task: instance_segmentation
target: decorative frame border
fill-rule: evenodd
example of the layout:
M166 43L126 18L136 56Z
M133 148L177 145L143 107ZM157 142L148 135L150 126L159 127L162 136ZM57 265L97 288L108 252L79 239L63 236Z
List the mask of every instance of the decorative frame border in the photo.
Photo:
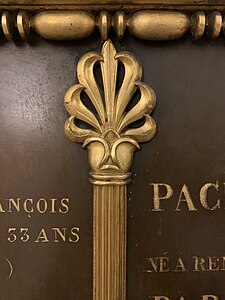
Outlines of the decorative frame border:
M216 9L221 10L225 10L225 0L160 0L0 0L0 8L3 9L36 9L34 10L41 9L81 9L95 10L104 9L124 9L128 10L137 9L170 9L193 10L201 9L208 10Z
M118 38L122 39L125 31L127 30L135 37L146 40L161 41L178 39L190 31L194 41L200 38L206 33L210 38L215 39L225 32L225 0L123 0L14 0L0 0L0 37L3 35L8 41L21 39L29 41L32 32L35 32L43 38L53 40L72 40L85 38L93 33L97 27L103 40L107 40L110 29L113 28Z
M0 14L0 36L2 35L9 41L20 39L29 41L33 31L43 38L51 40L73 40L86 38L92 34L97 27L103 40L107 40L110 30L113 29L119 39L122 39L126 30L132 35L142 40L160 41L173 40L181 38L188 32L190 32L194 40L200 39L206 33L210 39L215 39L225 33L225 12L218 10L214 10L212 5L210 11L198 10L193 11L168 9L166 11L162 5L160 9L143 9L143 4L139 4L140 10L128 9L119 9L121 5L117 4L118 9L113 10L97 9L93 11L82 9L48 9L40 9L36 11L29 9L22 9L16 10L9 4L8 9L3 9Z

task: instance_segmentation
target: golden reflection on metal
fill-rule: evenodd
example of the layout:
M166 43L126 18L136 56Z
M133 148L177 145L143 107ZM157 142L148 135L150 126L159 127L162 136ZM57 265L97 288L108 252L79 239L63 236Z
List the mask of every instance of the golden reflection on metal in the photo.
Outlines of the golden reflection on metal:
M221 12L217 11L213 11L215 12L210 13L208 17L208 28L207 32L209 36L213 39L215 39L219 37L220 33L222 28L223 20Z
M24 41L28 39L29 39L30 32L31 28L31 17L29 13L25 11L22 10L18 12L17 19L17 26L21 39Z
M34 30L42 37L46 39L55 40L68 40L79 39L84 38L90 35L93 31L95 27L95 21L93 16L87 12L80 10L74 11L43 11L37 14L32 21L31 25Z
M206 17L204 12L200 11L199 11L195 13L191 16L191 32L193 39L193 40L197 40L201 38L203 35L205 31L206 25Z
M103 40L107 40L109 31L111 27L111 18L109 13L105 10L102 10L100 14L98 19L97 24L99 31Z
M43 38L51 40L70 40L83 39L91 35L97 29L100 33L102 40L107 40L110 33L113 29L119 40L122 39L126 30L136 38L153 41L165 41L179 39L189 32L192 36L194 40L198 40L206 33L212 39L218 38L225 30L224 13L219 11L214 11L206 13L203 11L198 11L190 13L181 11L165 10L141 10L134 12L125 11L120 9L112 12L105 10L101 10L96 13L84 10L50 10L40 11L36 13L23 10L17 11L10 10L4 11L1 16L1 25L3 33L8 40L15 40L19 33L22 40L29 40L30 33L33 31Z
M113 27L116 34L119 40L123 40L122 39L127 26L127 18L125 12L121 10L120 10L114 15L113 20Z
M189 18L187 14L181 12L165 11L152 11L146 10L148 11L141 11L137 12L129 19L128 26L130 33L141 39L148 40L172 40L177 39L183 36L188 30L190 26L190 22Z
M11 15L12 15L9 11L5 11L2 13L1 20L1 24L3 32L7 40L10 41L13 39L12 26L12 20Z
M141 82L142 74L142 67L132 54L128 52L117 52L110 40L104 43L101 54L94 52L87 53L79 60L77 68L78 83L71 87L65 95L65 105L70 116L65 124L65 133L72 141L82 143L88 154L90 169L90 179L94 186L94 216L93 221L94 233L94 283L93 300L126 300L126 216L127 212L126 185L130 180L130 169L132 165L135 150L140 149L139 142L146 142L153 138L156 131L155 121L149 115L154 107L156 99L154 91L145 83ZM103 90L97 81L95 71L98 64L101 69ZM132 98L137 90L140 94L137 103L132 105ZM124 76L120 84L118 80L119 72L121 65L124 70ZM84 104L83 94L88 98L88 103ZM83 126L79 126L79 122L84 122ZM141 124L136 122L142 120Z

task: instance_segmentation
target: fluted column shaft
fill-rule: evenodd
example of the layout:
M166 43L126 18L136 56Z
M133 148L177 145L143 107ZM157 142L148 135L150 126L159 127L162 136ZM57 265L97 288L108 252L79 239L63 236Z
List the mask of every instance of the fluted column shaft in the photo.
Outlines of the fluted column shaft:
M126 300L126 230L127 208L126 185L94 185L94 214L93 218L94 250L94 264L93 268L94 276L94 300Z

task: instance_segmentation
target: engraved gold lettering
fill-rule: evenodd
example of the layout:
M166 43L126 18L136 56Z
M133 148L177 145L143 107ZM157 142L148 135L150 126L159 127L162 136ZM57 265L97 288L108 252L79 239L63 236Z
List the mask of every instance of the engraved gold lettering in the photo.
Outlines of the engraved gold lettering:
M48 205L47 201L43 198L42 198L38 200L37 203L37 210L41 213L45 213L48 207Z
M174 272L185 272L186 270L185 265L182 259L183 258L179 258L177 261L176 266L174 270Z
M57 199L53 198L51 200L50 198L51 204L50 214L51 213L56 213L56 205Z
M64 198L61 200L61 204L63 209L62 210L60 207L59 212L64 214L68 213L69 209L69 198Z
M27 228L9 228L8 231L9 236L8 237L8 241L12 243L13 241L14 243L17 239L17 235L19 236L21 237L19 237L22 242L27 243L30 238L30 236L28 234L29 229Z
M5 213L5 211L0 203L0 213Z
M158 258L156 257L150 257L152 258L147 258L147 259L149 263L148 268L148 272L158 272L158 262L157 264Z
M209 206L207 199L208 194L208 190L211 188L214 188L217 192L219 189L219 185L217 180L216 184L211 183L207 183L201 188L200 193L200 201L202 205L205 209L212 210L217 210L215 209L220 208L220 200L218 199L216 204L212 207Z
M47 236L46 232L44 228L42 228L39 233L37 239L35 241L36 243L41 242L49 242L49 240Z
M149 263L148 270L147 272L158 272L160 273L169 272L169 258L167 257L150 257L152 258L147 258L147 259Z
M29 238L28 232L28 228L20 228L21 238L20 236L21 241L26 242L28 241L30 237Z
M188 186L185 184L184 184L181 190L179 195L179 199L177 204L176 211L180 211L181 210L180 206L181 202L185 202L187 205L188 210L191 211L195 211L197 210L194 205L189 192Z
M42 214L47 213L58 213L65 214L69 212L69 198L63 198L60 200L56 198L52 198L48 199L42 198L35 200L32 198L23 199L19 198L9 198L3 200L7 203L0 202L0 213L16 213L25 212L29 214L34 212L35 211L36 211Z
M8 231L9 234L8 241L11 242L11 243L16 241L17 239L17 237L15 233L14 233L16 230L16 228L9 228Z
M16 199L16 202L15 200L11 198L12 199L6 199L8 202L8 212L12 212L12 206L17 210L15 211L20 212L20 203L21 199L19 198Z
M54 242L59 242L58 237L59 235L60 237L65 243L66 239L66 228L61 228L63 229L57 228L52 228L52 229L54 232Z
M18 228L14 227L10 228L8 228L8 241L11 243L21 240L23 243L27 243L29 241L36 242L34 243L44 242L48 242L52 241L56 243L60 242L61 241L66 242L77 243L80 239L79 233L80 229L81 228L73 226L70 230L66 228L67 227L63 228L55 227L50 229L53 233L53 239L49 241L49 235L50 237L49 231L43 228L42 227L38 234L35 241L29 233L29 228L24 227Z
M169 258L167 257L160 257L159 260L160 264L159 262L160 269L159 267L159 272L169 272L169 266L168 268Z
M153 211L163 211L165 210L160 207L161 201L161 200L165 200L170 198L173 194L173 190L171 186L169 184L157 183L152 183L154 195L153 201L154 207L152 210ZM166 194L164 196L160 196L160 187L162 187L165 191L166 189Z
M208 257L208 270L211 271L219 271L220 269L220 258L216 257Z
M79 233L80 230L79 227L73 227L71 230L71 234L74 238L73 240L70 236L69 239L69 241L75 243L77 243L78 242L80 238Z
M24 211L28 213L30 213L34 212L33 205L33 199L26 199L24 202L24 206L23 204L24 208ZM28 208L28 201L30 203L29 207L31 208Z
M205 259L200 257L194 256L193 255L194 263L194 271L206 271L206 269L204 265L205 263Z

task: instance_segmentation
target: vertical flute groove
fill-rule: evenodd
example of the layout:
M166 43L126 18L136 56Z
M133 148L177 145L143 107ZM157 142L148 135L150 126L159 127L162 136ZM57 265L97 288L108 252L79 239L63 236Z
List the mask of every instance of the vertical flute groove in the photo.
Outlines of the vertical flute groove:
M93 219L94 236L94 300L126 300L126 185L120 186L102 186L94 185L94 221Z

